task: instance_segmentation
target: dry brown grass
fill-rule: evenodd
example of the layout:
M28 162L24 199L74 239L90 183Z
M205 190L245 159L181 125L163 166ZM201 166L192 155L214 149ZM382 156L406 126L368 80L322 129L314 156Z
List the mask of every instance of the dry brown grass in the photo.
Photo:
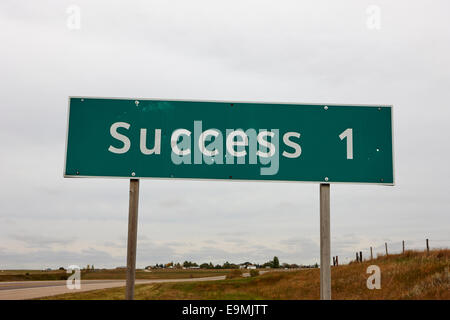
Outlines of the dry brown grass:
M404 254L382 256L374 260L361 263L353 263L332 268L332 299L441 299L450 300L449 262L450 250L445 250L434 250L429 253L414 251L408 251ZM304 269L299 271L285 272L272 272L256 277L240 278L220 281L183 283L163 283L151 285L140 285L136 287L135 299L300 299L319 299L319 269ZM117 288L83 293L65 295L53 298L60 299L123 299L124 288ZM379 266L381 270L381 290L367 290L366 282L369 275L365 273L368 266L373 264Z
M405 254L399 254L386 256L382 256L374 260L361 263L353 263L347 266L337 267L332 271L333 297L336 299L444 299L448 300L450 296L449 264L450 250L445 249L441 250L434 250L429 253L418 251L406 251ZM368 276L366 272L367 267L373 264L378 265L381 270L381 290L368 290L366 286L366 281Z
M242 277L242 271L239 269L234 269L236 270L232 270L226 275L226 279L233 279Z

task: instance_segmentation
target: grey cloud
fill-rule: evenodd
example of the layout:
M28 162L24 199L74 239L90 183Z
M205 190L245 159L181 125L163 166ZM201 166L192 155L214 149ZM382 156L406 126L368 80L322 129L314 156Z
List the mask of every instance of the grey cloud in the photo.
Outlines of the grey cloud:
M119 242L107 241L103 243L103 247L104 246L112 248L125 249L127 246L125 241Z
M248 241L244 238L229 238L226 237L222 239L224 240L222 241L235 244L240 244L242 245L248 243Z
M66 267L70 265L76 265L83 267L88 264L92 265L93 263L96 267L111 266L119 266L125 264L125 259L114 257L104 251L88 248L79 252L72 252L63 250L59 251L49 250L38 250L24 254L20 253L0 251L0 255L2 263L2 268L12 269L16 266L20 266L23 268L37 268L52 267L50 268Z
M77 239L73 237L67 238L68 237L62 238L58 238L45 235L39 235L17 234L13 234L8 237L24 243L27 248L49 248L56 245L66 245L76 240Z
M445 105L450 99L450 43L449 2L445 0L381 2L381 30L367 30L365 26L367 2L356 0L344 4L333 1L308 2L286 1L281 5L270 1L221 2L201 1L128 1L126 5L109 1L75 1L81 10L81 29L77 31L66 28L68 1L21 1L5 0L0 3L2 49L0 63L2 69L0 135L3 151L0 158L0 242L4 248L0 253L0 260L12 267L71 262L69 244L75 241L82 253L73 255L84 263L115 265L125 263L124 252L128 217L128 181L115 179L62 179L64 159L68 95L163 98L332 103L394 103L395 160L397 186L391 188L359 185L331 185L332 253L352 257L354 249L367 250L368 244L381 249L385 240L396 250L402 238L415 247L423 246L423 238L447 239L450 202L445 182L450 173L448 150L450 109ZM159 263L175 259L215 261L257 260L262 263L276 254L283 261L312 263L318 259L318 185L287 183L249 183L145 180L141 184L139 222L138 261ZM115 253L88 250L103 246ZM51 230L64 230L68 240ZM228 248L244 240L238 250ZM34 254L10 252L29 252L23 249L33 249Z
M217 235L222 237L223 236L244 236L249 233L248 232L242 231L233 231L229 232L221 232L217 233Z

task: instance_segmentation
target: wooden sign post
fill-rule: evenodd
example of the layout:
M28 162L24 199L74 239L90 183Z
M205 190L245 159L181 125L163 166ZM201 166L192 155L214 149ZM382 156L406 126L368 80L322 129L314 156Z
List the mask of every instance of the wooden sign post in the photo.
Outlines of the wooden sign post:
M128 232L127 255L127 262L126 285L126 292L125 296L126 300L133 300L134 296L135 278L136 260L137 238L138 207L139 203L139 179L130 179L129 202L129 215Z
M331 275L330 258L331 254L330 233L330 184L320 184L320 300L331 300Z

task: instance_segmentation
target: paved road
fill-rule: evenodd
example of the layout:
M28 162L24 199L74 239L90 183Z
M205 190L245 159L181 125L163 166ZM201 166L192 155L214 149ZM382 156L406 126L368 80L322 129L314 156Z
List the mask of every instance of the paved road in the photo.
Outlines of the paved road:
M0 300L19 300L39 298L67 293L71 293L118 287L126 286L125 280L81 280L81 289L71 290L66 287L66 281L52 280L54 281L26 281L0 282ZM141 280L136 280L136 284L146 284L166 282L181 282L204 281L224 280L226 276L216 276L214 277L193 278L177 279L163 279ZM243 277L248 277L250 273L243 273ZM268 271L260 271L260 275L265 273Z
M28 281L6 282L0 282L0 300L18 300L31 299L67 293L81 292L93 290L125 286L125 280L81 280L81 289L71 290L66 287L66 280L62 281ZM204 281L212 281L225 279L225 276L217 276L213 277L196 278L178 279L163 279L141 280L136 280L136 284L146 284L166 282L181 282Z

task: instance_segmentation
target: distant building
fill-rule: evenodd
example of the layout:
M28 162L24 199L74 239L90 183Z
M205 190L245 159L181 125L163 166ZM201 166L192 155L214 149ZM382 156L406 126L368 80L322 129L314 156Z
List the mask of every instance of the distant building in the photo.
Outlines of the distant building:
M252 263L250 262L245 262L239 265L240 270L241 269L249 269L249 266L252 266Z
M256 266L254 265L249 265L248 264L247 269L256 269Z

